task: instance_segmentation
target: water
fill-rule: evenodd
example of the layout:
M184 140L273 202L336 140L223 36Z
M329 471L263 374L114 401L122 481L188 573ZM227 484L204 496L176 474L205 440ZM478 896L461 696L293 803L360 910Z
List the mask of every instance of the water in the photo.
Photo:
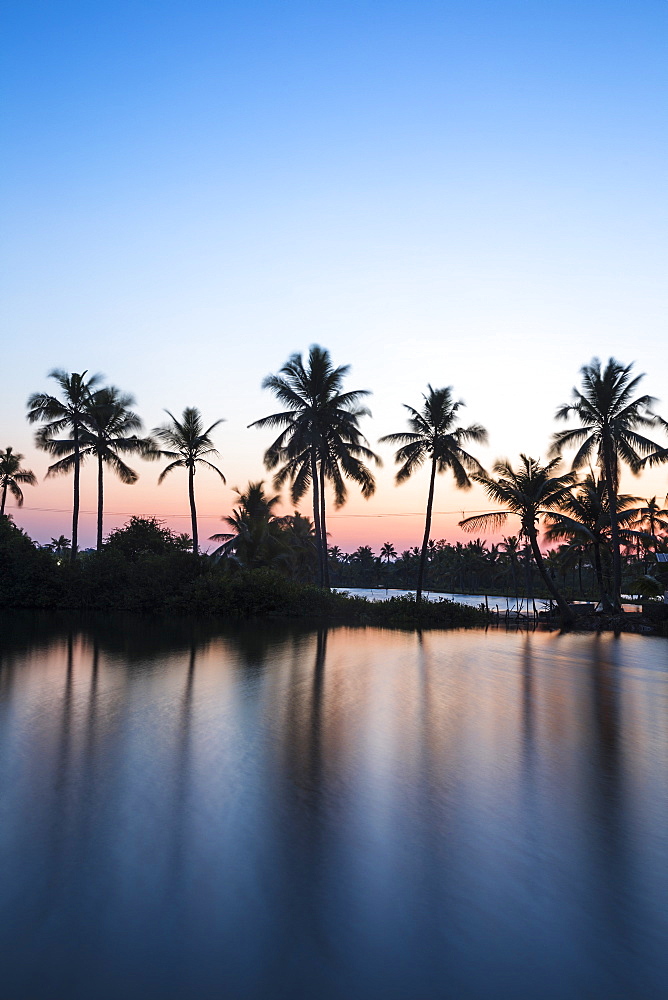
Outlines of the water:
M553 602L542 598L528 599L524 597L517 598L494 595L467 595L452 593L425 591L422 598L434 602L445 599L472 607L486 606L492 611L497 610L501 613L518 611L525 614L533 614L533 605L539 611L547 610ZM366 598L372 601L382 601L392 597L415 596L415 591L379 588L335 588L337 592ZM642 612L642 605L634 603L622 603L622 609L627 612ZM571 603L576 607L583 604L595 607L597 602L575 601Z
M337 588L338 592L366 598L373 601L382 601L392 597L415 596L415 591L396 589L374 588ZM452 593L425 591L422 596L426 600L437 602L443 598L475 608L485 605L485 595L465 595ZM524 598L509 598L502 596L487 596L489 609L494 611L497 607L501 612L518 610L526 612L533 609L532 602ZM535 603L538 610L542 610L548 607L550 602L542 599L536 599Z
M317 632L257 628L218 630L213 624L119 619L88 621L13 614L0 620L0 939L2 996L15 1000L321 998L325 1000L469 1000L507 998L643 1000L666 997L668 925L668 644L660 638L495 631L411 632L341 628Z

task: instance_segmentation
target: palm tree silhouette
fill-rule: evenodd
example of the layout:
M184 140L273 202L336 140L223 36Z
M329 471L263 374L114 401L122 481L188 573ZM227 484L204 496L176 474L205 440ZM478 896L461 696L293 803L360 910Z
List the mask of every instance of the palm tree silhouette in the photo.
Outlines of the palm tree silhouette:
M139 438L136 433L142 429L142 420L129 408L136 403L132 395L120 392L117 388L110 386L97 391L91 396L86 417L86 424L81 433L81 460L88 456L97 458L98 505L97 510L97 550L101 552L103 532L104 483L104 465L110 466L124 484L134 484L138 478L137 473L126 464L119 454L139 454L146 458L157 458L160 454L151 438Z
M551 512L546 518L545 540L550 542L564 540L591 551L600 600L605 611L611 612L616 609L606 587L603 569L603 555L606 554L609 561L611 526L610 508L606 483L590 473L577 485L577 489L563 497L558 511ZM623 528L628 527L633 520L635 512L627 508L638 498L625 494L617 496L617 524Z
M507 459L498 460L493 467L494 478L485 474L473 473L472 478L482 485L489 499L501 505L506 509L473 516L460 521L459 525L468 531L490 528L494 530L504 525L511 513L521 519L521 536L526 538L543 581L557 603L563 624L572 624L574 617L571 609L557 588L547 570L539 547L537 534L539 521L559 508L570 493L576 480L574 471L558 477L553 474L561 463L557 457L545 465L534 459L521 454L519 470L514 470Z
M656 496L645 499L644 505L627 512L633 515L633 519L629 522L629 526L643 536L645 543L644 547L647 554L647 541L651 540L655 555L657 550L657 529L668 532L668 509L661 508Z
M249 568L265 565L277 554L278 544L279 522L273 510L280 502L280 495L270 497L265 494L263 481L249 482L244 491L233 488L238 497L238 506L233 509L232 514L221 519L233 530L227 532L210 535L210 540L222 543L212 554L214 558L233 554L242 565Z
M171 422L154 429L153 434L168 447L157 452L157 456L171 459L170 463L159 475L158 484L162 483L169 472L177 468L187 468L193 543L193 554L197 555L199 550L194 485L194 478L197 465L202 465L217 473L225 484L225 474L203 456L219 456L209 435L223 420L219 419L205 430L200 412L196 407L186 407L183 412L181 420L177 420L169 410L165 410Z
M621 611L621 559L617 497L621 462L626 463L634 474L638 474L646 460L658 461L657 456L662 453L661 446L638 432L659 426L666 427L666 422L651 410L656 402L653 396L643 395L634 399L633 395L644 375L631 376L632 364L625 366L611 357L603 369L599 358L595 358L581 369L582 391L572 388L573 402L560 406L556 414L557 421L576 417L582 426L554 433L550 455L557 456L569 447L578 447L572 462L573 470L581 469L595 456L606 486L609 504L613 566L613 591L611 598L615 611Z
M265 453L264 459L267 469L281 467L274 477L274 487L279 489L289 481L292 502L297 505L310 488L312 494L314 523L318 542L318 558L321 584L329 588L329 571L327 563L327 545L325 483L330 482L333 487L336 507L343 506L347 496L346 478L359 485L365 499L375 492L375 481L364 460L380 463L380 459L367 447L368 443L359 428L359 418L370 415L368 407L358 405L361 399L370 394L368 390L342 391L343 380L349 371L349 365L334 367L328 350L312 344L305 365L301 354L293 354L277 375L268 375L263 382L263 388L269 388L286 409L253 422L250 426L280 428L281 432Z
M80 436L84 425L92 391L103 377L97 373L86 379L87 371L69 374L62 369L54 369L48 375L58 383L62 392L62 399L47 393L35 393L29 397L27 418L30 423L46 421L36 434L36 445L43 450L53 452L52 447L60 434L67 430L71 432L72 455L73 460L71 467L74 474L71 559L75 561L78 548L78 528L80 493ZM49 469L47 476L53 473Z
M70 550L70 540L62 534L57 538L52 537L48 546L55 555L60 556L64 555L68 551Z
M519 565L519 558L520 542L517 536L513 535L503 537L499 547L502 548L506 556L511 570L511 574L513 582L514 597L517 599L518 595L517 576L517 569Z
M379 442L402 446L396 451L395 462L402 464L395 478L397 484L403 483L429 459L431 466L424 535L420 555L416 595L416 602L421 601L427 552L429 544L436 474L451 468L457 487L467 489L471 486L470 473L483 474L484 470L479 462L461 446L468 441L487 443L487 431L478 423L465 428L456 426L458 410L465 405L462 400L452 401L452 387L434 389L428 384L428 392L423 395L424 403L420 411L404 403L404 408L408 410L410 431L386 435Z
M7 494L8 490L14 498L18 507L23 506L24 496L19 484L36 485L37 479L32 471L20 468L24 458L22 454L13 452L12 447L7 447L5 451L0 451L0 487L1 491L0 510L0 516L4 516Z

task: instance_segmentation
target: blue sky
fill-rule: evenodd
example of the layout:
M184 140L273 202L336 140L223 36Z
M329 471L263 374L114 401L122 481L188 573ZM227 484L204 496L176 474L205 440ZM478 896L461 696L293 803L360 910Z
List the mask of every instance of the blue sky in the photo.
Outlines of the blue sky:
M545 454L556 406L567 399L581 365L597 355L635 361L668 414L666 319L668 3L417 2L371 3L25 3L4 7L2 30L2 315L7 381L0 402L0 428L41 477L48 465L23 417L27 394L46 386L49 368L101 370L115 384L134 393L149 428L162 420L162 409L198 405L209 422L226 417L216 437L230 486L260 477L267 437L245 426L274 407L259 383L292 353L318 341L353 368L350 384L374 390L369 439L403 428L402 402L417 404L427 383L452 386L468 403L465 415L490 429L489 463L496 455ZM136 487L110 487L110 510L168 513L185 509L185 485L175 478L156 491L156 467L146 465ZM426 487L421 478L395 491L391 453L385 452L377 496L368 503L352 498L346 514L421 511ZM419 518L333 520L334 541L411 539L420 537ZM31 492L25 506L67 508L71 484L50 482ZM227 512L234 495L202 477L200 509L210 516ZM67 529L67 515L23 511L18 521L38 535ZM479 496L458 494L445 478L439 485L438 509L485 505ZM666 469L633 486L645 495L666 492ZM455 514L437 521L435 534L455 537Z

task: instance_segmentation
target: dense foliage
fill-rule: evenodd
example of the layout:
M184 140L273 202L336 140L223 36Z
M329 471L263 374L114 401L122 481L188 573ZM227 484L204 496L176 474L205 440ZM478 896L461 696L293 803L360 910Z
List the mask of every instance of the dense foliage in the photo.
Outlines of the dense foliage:
M475 624L484 620L481 612L448 601L418 608L411 599L397 599L379 604L330 592L317 586L292 579L279 567L244 568L203 556L193 560L188 536L176 535L153 519L132 518L125 527L111 533L101 552L84 552L74 563L48 548L40 548L6 516L0 519L0 607L218 615L237 618L260 616L291 617L314 617L334 621L422 627Z

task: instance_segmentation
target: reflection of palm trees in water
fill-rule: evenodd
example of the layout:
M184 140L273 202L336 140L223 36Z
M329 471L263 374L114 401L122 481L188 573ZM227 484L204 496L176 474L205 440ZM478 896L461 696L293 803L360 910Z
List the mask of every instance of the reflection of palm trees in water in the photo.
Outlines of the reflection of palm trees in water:
M190 647L186 677L177 720L177 727L174 743L173 800L171 813L166 819L166 826L171 832L171 850L168 862L168 877L166 881L166 890L168 895L172 890L174 883L182 874L187 835L186 825L191 787L192 723L194 684L197 653L197 643L193 637Z
M66 866L63 862L63 853L68 844L72 850L72 841L69 835L69 825L70 797L72 780L71 762L73 714L74 637L71 629L67 632L66 647L66 672L58 739L54 760L54 772L52 805L47 807L47 822L51 833L48 853L49 861L47 867L49 888L54 889L63 880Z
M591 786L588 793L589 809L587 825L592 837L593 876L597 882L597 895L601 909L600 918L617 940L624 940L629 949L634 950L633 938L644 923L642 916L632 913L629 889L630 876L626 824L626 811L631 805L624 800L622 781L622 747L619 716L619 677L616 660L620 639L597 634L591 638L591 716L590 764ZM624 975L623 964L620 960L620 975ZM639 953L642 953L642 942L638 942Z
M522 721L521 734L523 751L522 756L527 773L532 770L533 757L535 752L534 694L533 662L532 657L532 635L529 631L525 637L522 650Z

